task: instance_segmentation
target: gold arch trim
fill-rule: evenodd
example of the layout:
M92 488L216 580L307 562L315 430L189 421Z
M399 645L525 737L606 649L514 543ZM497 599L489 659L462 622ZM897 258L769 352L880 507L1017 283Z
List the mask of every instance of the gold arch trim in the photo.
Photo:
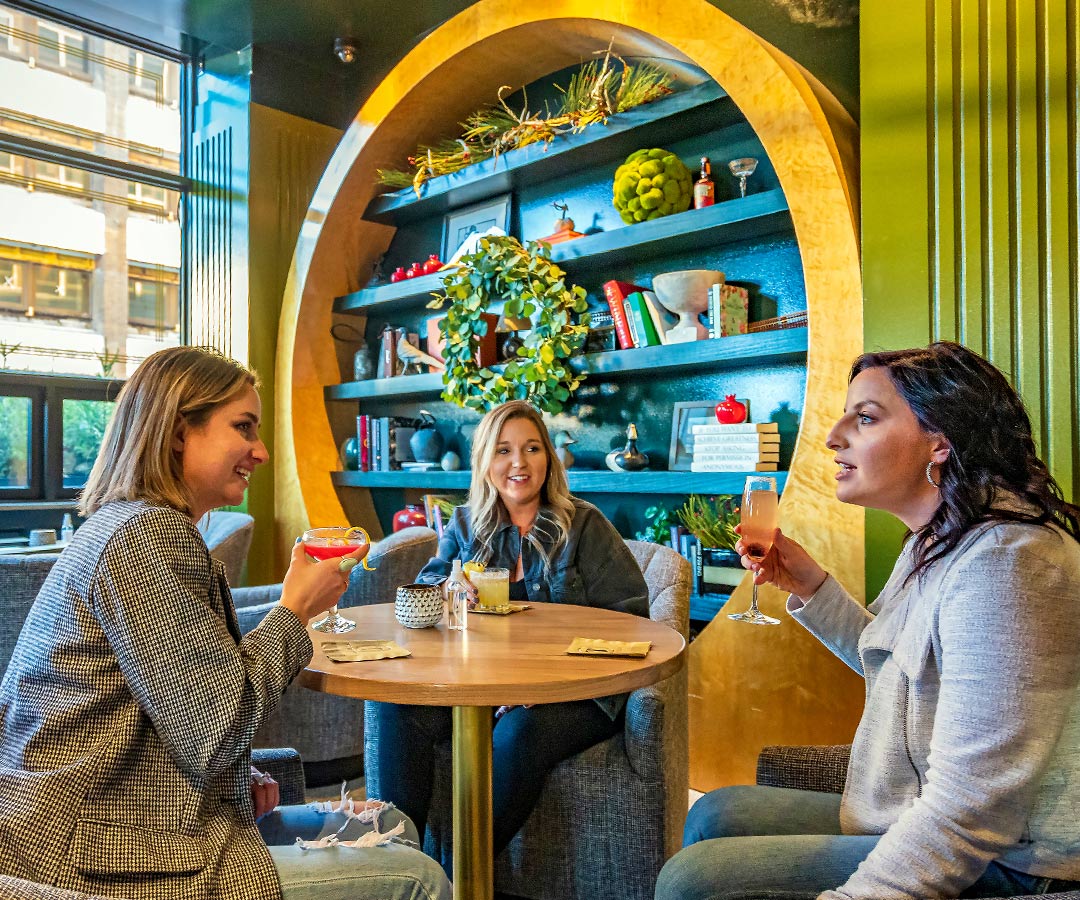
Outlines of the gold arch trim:
M390 72L355 117L322 177L301 230L284 299L278 341L275 470L279 533L294 534L311 524L375 520L368 492L352 491L342 503L328 475L337 465L336 443L322 388L341 381L341 369L329 336L332 298L355 289L392 237L392 229L366 222L361 215L375 192L375 169L399 160L402 150L449 129L506 83L523 84L586 58L612 41L620 54L669 57L699 65L729 93L761 140L788 199L804 268L810 335L805 406L799 438L781 506L782 526L857 594L863 586L863 512L835 501L832 478L835 468L823 442L831 421L843 406L848 366L863 346L856 198L856 126L835 100L799 65L705 0L691 0L675 5L626 0L558 0L537 6L510 0L480 0L429 35ZM769 743L836 742L850 738L862 705L861 683L788 618L779 629L739 625L720 616L692 643L690 659L691 785L699 790L751 780L759 747ZM783 598L763 590L763 606L776 612ZM749 601L745 581L730 601L738 609ZM288 547L278 547L279 566L285 562Z

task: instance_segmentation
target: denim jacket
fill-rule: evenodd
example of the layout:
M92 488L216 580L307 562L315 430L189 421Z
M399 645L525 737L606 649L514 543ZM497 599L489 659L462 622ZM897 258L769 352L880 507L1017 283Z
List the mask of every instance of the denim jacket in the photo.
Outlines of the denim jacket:
M417 577L419 583L437 584L449 577L454 559L483 561L487 565L507 568L513 573L520 553L529 601L558 603L606 608L647 617L649 613L648 589L636 560L615 528L594 505L573 497L574 513L567 541L552 555L549 568L530 542L522 540L519 532L504 512L491 541L491 550L488 555L472 532L468 506L457 507L440 540L437 555L426 564ZM626 694L596 699L598 703L613 719L624 705ZM535 531L544 547L551 555L553 541L541 527Z

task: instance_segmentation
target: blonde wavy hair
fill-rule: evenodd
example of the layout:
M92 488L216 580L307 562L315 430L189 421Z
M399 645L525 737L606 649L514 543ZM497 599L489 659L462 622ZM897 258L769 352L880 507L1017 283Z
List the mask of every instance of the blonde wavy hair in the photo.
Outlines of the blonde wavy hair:
M236 398L247 387L259 387L256 373L211 348L185 347L161 349L145 359L121 389L93 468L79 499L79 513L87 517L109 502L143 500L191 514L190 499L182 478L181 462L171 446L179 423L197 427L204 424L217 407Z
M505 507L488 474L503 427L508 422L515 419L526 419L535 425L547 458L547 473L541 489L539 512L532 528L524 537L538 552L547 567L550 563L550 558L540 539L540 534L549 537L553 551L567 541L574 513L574 508L564 468L557 457L547 429L538 411L525 400L516 400L499 405L488 412L481 421L473 437L471 459L472 472L469 498L472 532L481 544L481 562L488 563L492 549L491 541Z

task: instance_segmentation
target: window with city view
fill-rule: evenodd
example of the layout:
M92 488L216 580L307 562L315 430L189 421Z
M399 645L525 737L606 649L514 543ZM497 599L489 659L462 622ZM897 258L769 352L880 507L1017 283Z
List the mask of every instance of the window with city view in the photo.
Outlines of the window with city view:
M184 320L184 273L180 217L186 182L182 168L186 65L180 60L0 3L0 254L0 502L73 499L91 469L120 381L154 350L180 343Z
M27 372L122 376L155 349L180 342L182 279L180 222L183 67L180 62L39 17L0 4L0 138L6 138L0 151L0 339L3 369Z

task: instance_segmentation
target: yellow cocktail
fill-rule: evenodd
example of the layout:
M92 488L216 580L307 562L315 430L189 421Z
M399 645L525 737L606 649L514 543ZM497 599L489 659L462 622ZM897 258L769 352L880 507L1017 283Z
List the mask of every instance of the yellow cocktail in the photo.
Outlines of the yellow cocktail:
M482 571L473 571L468 578L477 590L478 596L477 607L493 609L501 609L509 606L509 570L504 568L487 568Z

